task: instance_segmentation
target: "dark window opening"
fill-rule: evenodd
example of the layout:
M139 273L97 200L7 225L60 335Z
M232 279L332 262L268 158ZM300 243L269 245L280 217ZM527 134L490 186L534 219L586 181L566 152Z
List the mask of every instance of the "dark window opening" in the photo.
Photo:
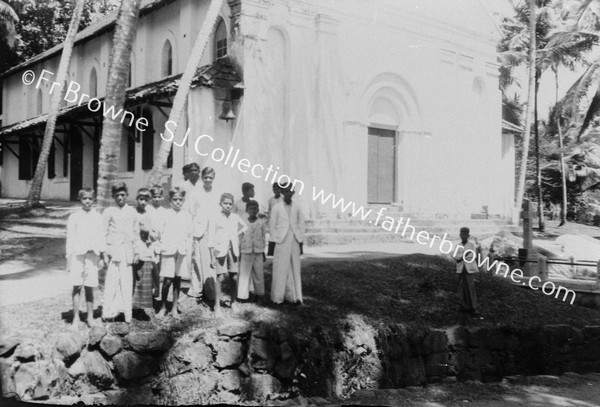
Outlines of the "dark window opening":
M67 177L69 172L69 155L67 146L69 145L68 135L65 135L63 139L63 177Z
M47 175L48 179L53 179L56 177L55 162L55 157L56 153L55 142L53 139L52 141L49 153L47 165Z
M131 132L128 128L127 133L127 167L126 167L128 172L133 172L135 169L135 138L133 132Z
M154 153L154 132L151 112L147 110L144 110L143 117L148 121L148 125L145 130L140 132L141 133L142 149L142 170L148 170L152 169L153 165Z
M19 157L18 180L31 180L33 177L39 156L39 149L37 146L37 140L32 137L23 136L19 140Z
M173 147L172 145L167 159L167 168L172 168L173 166Z

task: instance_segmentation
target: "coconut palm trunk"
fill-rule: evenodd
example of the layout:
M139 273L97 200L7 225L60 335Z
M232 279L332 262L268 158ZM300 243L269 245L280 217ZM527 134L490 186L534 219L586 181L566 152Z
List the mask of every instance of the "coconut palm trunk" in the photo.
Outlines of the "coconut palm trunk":
M106 92L105 103L108 107L114 106L114 111L124 110L125 94L129 71L130 57L135 37L141 0L122 0L118 13L110 60ZM104 115L103 126L99 156L98 181L98 208L101 210L109 206L111 202L111 187L118 175L120 145L122 136L122 124L120 120L120 114L115 120L109 115Z
M69 27L64 43L57 74L55 81L63 86L58 87L59 90L52 93L49 114L46 124L42 145L40 153L28 198L25 207L29 208L41 206L39 202L50 150L51 149L60 102L63 98L66 90L63 84L66 84L68 70L74 44L75 38L80 22L84 6L85 0L78 0L74 8Z
M560 120L561 119L557 119L557 124L559 135L560 161L561 182L562 186L562 197L560 217L560 221L559 226L563 226L566 222L567 206L567 194L566 177L566 173L564 159L564 153L563 138Z
M529 29L530 35L529 47L528 86L528 100L526 108L526 115L525 126L523 130L523 143L521 159L517 189L515 207L517 211L521 209L524 194L527 165L529 150L534 100L536 61L536 29L535 6L535 0L529 0L530 14L530 25Z
M177 126L180 124L183 114L193 77L199 64L211 34L218 19L219 13L222 6L223 0L212 0L200 30L194 44L191 54L181 78L179 82L178 88L169 117L169 120ZM148 183L150 185L159 184L167 163L167 159L173 143L174 135L167 135L165 134L161 141L160 147L155 160L154 166L150 175Z

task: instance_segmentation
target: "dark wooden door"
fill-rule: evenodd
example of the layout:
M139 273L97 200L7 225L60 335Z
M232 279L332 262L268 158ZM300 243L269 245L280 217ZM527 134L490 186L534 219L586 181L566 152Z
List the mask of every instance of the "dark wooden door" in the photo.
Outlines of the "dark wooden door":
M82 188L83 166L83 143L81 134L77 131L73 129L70 139L70 198L73 202L78 199L78 191Z
M396 165L395 131L371 127L368 128L368 203L383 203L387 204L395 201Z

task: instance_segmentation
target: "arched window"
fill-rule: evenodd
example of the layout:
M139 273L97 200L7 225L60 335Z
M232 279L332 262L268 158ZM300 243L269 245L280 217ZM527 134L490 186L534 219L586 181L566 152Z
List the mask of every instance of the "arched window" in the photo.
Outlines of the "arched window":
M224 22L221 18L215 31L214 42L214 58L215 60L219 58L223 57L227 55L227 29Z
M36 104L36 115L41 115L42 113L43 105L43 101L42 90L40 89L38 89Z
M163 47L162 52L162 60L161 71L162 77L170 76L173 72L173 58L172 47L170 41L166 40Z
M89 87L90 97L96 97L97 95L97 75L95 67L93 67L90 73L89 82Z

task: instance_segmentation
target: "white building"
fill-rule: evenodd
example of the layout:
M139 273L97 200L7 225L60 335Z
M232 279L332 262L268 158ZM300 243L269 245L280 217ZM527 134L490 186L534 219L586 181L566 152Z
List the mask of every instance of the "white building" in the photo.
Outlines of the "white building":
M442 214L466 218L487 209L491 215L509 216L514 196L514 146L512 136L501 132L501 96L498 87L498 63L495 49L499 33L477 0L277 0L228 0L221 11L222 17L202 61L188 104L187 123L179 123L175 143L182 144L184 130L190 129L186 143L173 149L173 168L164 175L165 184L179 182L182 164L193 161L216 168L218 181L238 197L242 181L254 182L259 200L266 201L271 189L268 166L303 183L301 197L313 216L332 212L331 206L313 202L313 187L357 204L395 204L405 212L429 215ZM153 125L146 132L124 130L120 176L133 190L145 185L165 126L179 75L183 71L209 2L156 0L143 2L132 58L131 84L126 105L136 117L147 116ZM3 147L2 196L27 197L49 105L51 80L40 89L22 82L23 73L31 69L38 78L43 69L57 72L61 46L54 48L2 74L2 127L0 137ZM102 114L70 102L59 120L51 160L41 197L71 200L81 186L93 185L97 176L97 156ZM91 95L104 96L115 16L79 33L70 69L70 79ZM209 153L217 147L239 153L234 168L197 153ZM234 120L221 120L229 105L233 106ZM246 158L250 167L239 168L240 158Z

